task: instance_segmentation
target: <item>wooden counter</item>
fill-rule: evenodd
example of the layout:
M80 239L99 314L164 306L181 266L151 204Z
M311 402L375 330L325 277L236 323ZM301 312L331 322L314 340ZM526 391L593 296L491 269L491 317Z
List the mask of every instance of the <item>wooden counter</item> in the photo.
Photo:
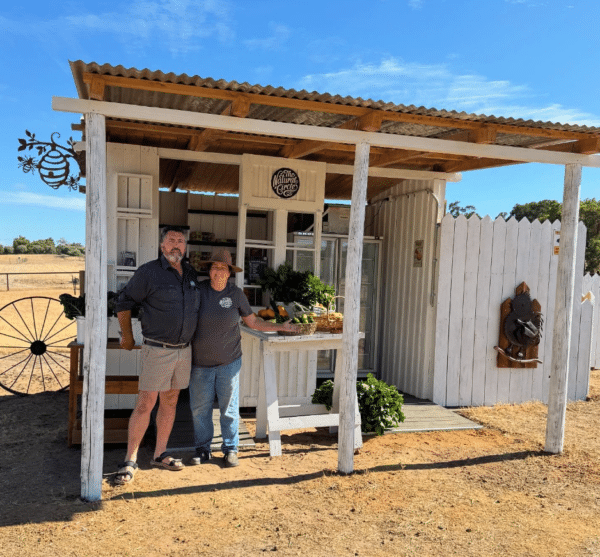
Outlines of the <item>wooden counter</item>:
M70 349L70 377L68 423L68 446L81 443L82 436L81 425L81 420L77 418L77 397L83 393L83 351L84 345L72 342L68 345ZM138 394L138 376L134 375L128 376L117 376L107 375L105 379L105 394ZM126 443L129 418L105 418L104 443ZM107 350L121 350L120 342L107 341ZM140 349L140 345L133 348Z

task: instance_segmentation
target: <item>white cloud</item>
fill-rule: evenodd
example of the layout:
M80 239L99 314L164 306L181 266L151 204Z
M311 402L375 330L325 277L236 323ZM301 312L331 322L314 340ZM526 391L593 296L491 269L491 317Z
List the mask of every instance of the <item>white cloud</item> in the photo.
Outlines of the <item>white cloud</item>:
M64 197L49 195L45 195L22 191L15 192L13 191L0 191L0 196L2 199L3 204L31 205L47 207L47 208L85 212L85 197L73 193L73 197Z
M131 50L146 49L150 43L153 48L160 44L174 56L200 50L203 39L215 37L221 41L230 40L234 33L230 24L229 3L225 0L135 0L130 3L123 3L123 7L118 10L94 13L88 12L73 13L53 19L37 20L30 18L26 26L0 17L0 29L5 27L15 33L20 29L29 36L39 36L46 42L54 37L69 42L75 37L84 36L88 38L94 33L113 36Z
M290 28L282 24L271 22L268 24L269 30L269 34L267 37L254 39L245 40L244 43L249 49L259 49L273 51L282 50L286 45L288 40L292 33Z
M491 80L482 75L453 73L450 66L445 64L430 64L408 63L396 58L387 58L377 64L357 63L352 67L329 73L306 75L299 83L299 88L372 99L407 105L416 104L427 107L471 113L594 126L600 126L600 116L556 104L544 105L541 96L526 85L512 83L506 80Z

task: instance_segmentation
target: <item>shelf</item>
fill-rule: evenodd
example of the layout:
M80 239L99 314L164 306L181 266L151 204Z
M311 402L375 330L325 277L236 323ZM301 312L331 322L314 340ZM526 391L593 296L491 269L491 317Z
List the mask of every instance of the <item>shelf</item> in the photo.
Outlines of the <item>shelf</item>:
M172 224L168 224L160 223L159 226L159 228L163 228L168 226L172 226L183 229L184 230L189 230L190 228L190 226L186 225Z
M236 242L219 242L213 241L213 242L197 240L188 240L188 245L212 246L234 247L238 246Z
M193 209L188 209L188 214L216 215L219 216L233 216L237 217L239 212L235 211L215 210ZM267 218L267 213L256 213L248 212L246 217L253 218Z

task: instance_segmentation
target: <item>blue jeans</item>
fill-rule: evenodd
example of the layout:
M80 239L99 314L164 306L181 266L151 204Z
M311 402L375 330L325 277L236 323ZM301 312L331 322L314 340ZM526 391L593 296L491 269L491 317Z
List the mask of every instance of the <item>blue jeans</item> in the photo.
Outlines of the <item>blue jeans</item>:
M205 450L210 452L210 448L214 433L214 429L212 417L215 395L217 396L220 412L220 423L223 442L221 446L223 453L237 452L239 440L239 374L241 367L241 357L231 363L220 366L208 367L192 366L189 388L190 396L190 404L193 420L195 446L197 450Z

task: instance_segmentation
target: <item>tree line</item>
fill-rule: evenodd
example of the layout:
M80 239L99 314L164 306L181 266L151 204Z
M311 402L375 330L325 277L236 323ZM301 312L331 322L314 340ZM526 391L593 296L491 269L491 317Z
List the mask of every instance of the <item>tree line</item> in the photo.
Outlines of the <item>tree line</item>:
M587 230L585 256L585 272L593 274L600 272L600 202L593 198L580 201L579 220L585 224ZM537 219L541 222L548 220L552 222L561 219L562 209L562 204L554 200L543 200L541 201L515 205L509 214L503 212L496 216L507 220L513 217L519 221L525 217L531 222ZM468 205L461 208L459 200L448 204L448 212L457 217L462 214L468 218L473 215L478 215L474 206Z
M85 256L85 247L79 243L69 243L63 237L56 244L52 237L50 238L31 241L23 236L19 236L13 240L12 246L4 246L0 245L0 254L53 254L69 256Z

